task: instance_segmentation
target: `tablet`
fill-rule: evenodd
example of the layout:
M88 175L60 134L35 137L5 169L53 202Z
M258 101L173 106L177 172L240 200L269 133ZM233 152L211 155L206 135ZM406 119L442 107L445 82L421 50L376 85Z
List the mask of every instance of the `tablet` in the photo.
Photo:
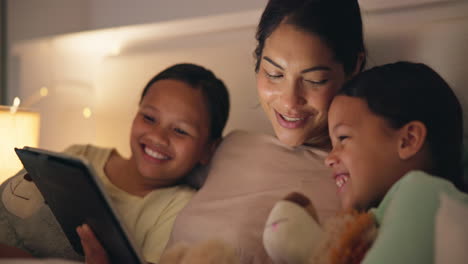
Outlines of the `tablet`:
M64 154L28 147L20 148L15 148L16 153L52 211L65 234L76 252L83 255L80 239L76 232L76 227L84 223L88 224L93 230L96 236L107 251L111 263L121 263L138 264L145 263L138 250L134 244L122 221L120 221L117 213L106 194L102 183L93 169L86 160Z

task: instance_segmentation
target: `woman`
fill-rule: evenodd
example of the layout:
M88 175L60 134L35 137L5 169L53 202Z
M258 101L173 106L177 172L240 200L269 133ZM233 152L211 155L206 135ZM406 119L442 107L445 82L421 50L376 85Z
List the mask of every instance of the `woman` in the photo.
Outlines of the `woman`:
M365 61L365 53L360 12L358 1L304 0L287 1L270 0L262 16L256 34L258 44L255 50L258 95L261 104L274 129L277 139L262 135L236 132L227 136L215 154L205 184L178 216L169 245L182 241L189 244L213 238L228 242L236 249L242 263L269 263L261 242L261 236L266 218L274 203L292 191L300 191L312 198L319 214L323 218L331 215L338 210L338 203L330 173L322 164L324 156L329 149L330 143L327 134L327 110L333 97L344 83L363 68Z
M360 11L358 1L324 0L270 0L261 17L256 36L258 43L255 51L258 93L260 102L274 129L277 138L245 132L234 132L227 136L219 147L211 162L206 180L203 186L177 217L168 248L178 243L195 244L205 240L218 239L226 242L235 248L242 263L271 263L263 248L261 237L266 219L274 203L293 191L299 191L311 198L321 218L327 218L339 209L334 183L329 176L330 172L323 164L323 160L331 145L327 133L327 110L332 99L343 83L361 70L365 63L365 52Z

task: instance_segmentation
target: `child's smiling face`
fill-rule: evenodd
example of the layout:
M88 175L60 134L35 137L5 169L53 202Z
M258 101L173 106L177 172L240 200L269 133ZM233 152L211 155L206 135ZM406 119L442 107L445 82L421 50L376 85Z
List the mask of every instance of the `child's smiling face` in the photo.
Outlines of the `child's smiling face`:
M338 193L341 198L343 209L351 209L366 210L370 207L377 205L391 186L395 182L402 176L401 171L403 161L399 158L400 131L391 127L385 119L371 112L363 99L339 95L332 102L329 113L329 133L332 141L333 149L328 156L325 162L333 171L333 175L338 189Z
M208 162L211 146L211 141L209 137L211 122L206 100L201 89L196 89L184 82L176 80L166 79L157 81L151 86L141 102L139 110L134 119L131 134L131 140L132 158L136 164L139 173L147 184L162 187L172 185L191 170L198 163Z

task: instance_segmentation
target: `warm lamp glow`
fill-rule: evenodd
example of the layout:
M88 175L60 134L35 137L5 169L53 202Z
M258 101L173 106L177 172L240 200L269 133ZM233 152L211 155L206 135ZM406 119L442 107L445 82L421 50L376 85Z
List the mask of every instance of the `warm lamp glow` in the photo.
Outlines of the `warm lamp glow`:
M44 97L48 95L48 88L44 86L40 88L39 92L41 97Z
M91 117L92 113L91 109L89 107L85 107L82 112L82 113L84 117L84 118L89 119Z
M13 148L18 147L29 146L36 147L38 146L39 132L40 118L39 113L23 110L20 108L14 113L10 112L10 107L0 107L0 184L23 167Z

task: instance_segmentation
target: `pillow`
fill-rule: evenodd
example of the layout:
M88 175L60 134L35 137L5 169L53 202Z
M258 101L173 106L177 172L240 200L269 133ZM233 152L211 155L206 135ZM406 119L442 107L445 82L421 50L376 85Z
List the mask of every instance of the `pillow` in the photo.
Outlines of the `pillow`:
M440 197L440 206L438 209L435 222L435 263L443 264L444 263L465 263L468 259L468 251L466 250L468 247L468 230L466 227L466 222L468 218L468 197L463 201L459 200L444 193L442 193Z
M334 214L339 210L339 202L334 181L331 176L331 172L324 164L324 159L326 152L309 147L301 146L293 148L284 145L274 137L269 135L235 131L226 136L218 148L211 162L207 168L207 176L206 181L202 187L177 217L168 247L178 242L193 243L211 239L219 239L231 244L236 250L242 262L253 262L265 263L268 258L262 244L262 232L269 213L275 203L291 192L300 192L308 196L316 207L319 217L326 218Z

